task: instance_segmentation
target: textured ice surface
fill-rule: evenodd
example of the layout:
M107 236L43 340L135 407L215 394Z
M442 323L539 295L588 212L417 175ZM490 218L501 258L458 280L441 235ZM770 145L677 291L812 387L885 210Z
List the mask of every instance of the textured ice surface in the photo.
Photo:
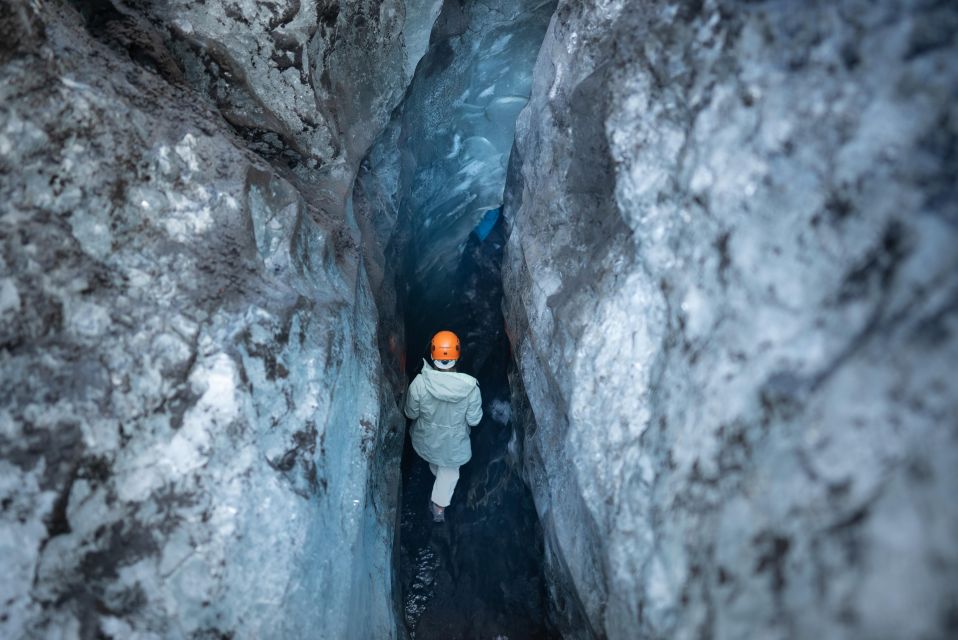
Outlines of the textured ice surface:
M108 37L122 42L146 28L155 28L159 34L153 38L168 44L170 54L152 56L155 65L211 96L224 116L258 152L291 169L309 185L309 199L314 205L339 213L351 188L357 166L401 99L427 46L432 25L442 4L441 0L352 0L348 2L317 0L209 0L201 3L193 0L116 0L117 12L122 18L102 28ZM98 12L86 7L115 4L107 0L77 1L87 12ZM133 51L142 55L144 46L137 45Z
M958 358L958 203L955 148L958 71L953 2L746 3L746 2L561 1L538 61L531 103L519 118L517 150L504 212L512 227L506 262L507 321L530 405L526 408L526 464L545 531L554 594L571 637L650 638L942 638L955 634L958 575L958 384L952 370Z
M305 63L282 70L273 45L285 36L303 45L294 57L326 51L313 37L318 16L348 42L331 52L371 65L383 49L364 49L350 38L384 38L381 74L351 86L371 110L343 115L337 137L361 120L371 141L405 88L408 53L398 43L409 37L421 47L435 3L418 3L411 14L395 3L380 6L389 36L340 23L367 9L360 2L318 13L314 2L288 3L312 14L276 13L281 3L128 3L142 13L127 15L106 2L82 3L94 41L74 8L55 1L7 4L0 11L0 373L0 551L5 575L0 585L0 636L59 638L388 638L396 635L390 564L396 508L401 421L382 378L376 339L376 311L358 247L360 234L342 205L314 207L295 186L303 181L249 152L213 106L175 79L179 68L208 79L219 106L239 132L248 133L228 106L241 88L263 100L244 115L249 125L283 133L282 146L334 164L365 152L361 135L350 137L349 152L322 146L333 134L300 126L309 109L296 101L308 92L299 75L322 70ZM202 50L193 61L182 50L187 44ZM357 69L336 63L337 72L357 74Z
M532 81L532 68L555 2L540 0L500 0L496 2L446 3L437 21L430 46L402 106L383 138L378 142L360 174L357 202L376 211L375 218L399 219L402 229L401 243L407 251L410 284L426 286L427 290L448 291L467 237L488 211L501 205L507 160L513 143L515 118L527 101Z

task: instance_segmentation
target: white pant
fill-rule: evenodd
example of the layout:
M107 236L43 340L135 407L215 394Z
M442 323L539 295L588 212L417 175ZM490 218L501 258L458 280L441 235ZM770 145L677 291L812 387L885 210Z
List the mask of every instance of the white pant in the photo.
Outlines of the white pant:
M430 464L430 470L436 477L431 498L432 502L441 507L445 507L449 506L454 490L459 478L459 468L438 467L437 465Z

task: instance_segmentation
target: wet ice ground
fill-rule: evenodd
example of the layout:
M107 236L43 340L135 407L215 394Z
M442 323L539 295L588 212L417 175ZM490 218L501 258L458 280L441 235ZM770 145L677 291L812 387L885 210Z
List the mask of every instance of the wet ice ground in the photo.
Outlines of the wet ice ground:
M515 640L557 637L546 622L546 604L542 567L542 537L531 495L519 475L520 461L509 410L509 389L507 377L510 356L501 313L501 281L499 272L503 243L502 222L470 236L449 302L424 309L416 305L417 291L411 291L407 321L409 380L420 370L430 335L447 327L460 335L464 350L460 371L476 376L482 389L484 418L471 434L473 458L460 469L461 476L443 524L432 523L428 508L433 479L426 463L414 453L407 433L402 463L403 485L400 539L400 577L406 627L416 640L482 638Z

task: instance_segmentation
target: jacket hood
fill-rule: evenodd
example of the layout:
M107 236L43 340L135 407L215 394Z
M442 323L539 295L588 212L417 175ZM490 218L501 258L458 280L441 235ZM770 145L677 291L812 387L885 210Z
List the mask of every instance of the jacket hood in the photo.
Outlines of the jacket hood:
M478 384L477 380L468 374L436 370L424 359L424 365L422 373L426 389L432 396L439 400L452 402L464 399Z

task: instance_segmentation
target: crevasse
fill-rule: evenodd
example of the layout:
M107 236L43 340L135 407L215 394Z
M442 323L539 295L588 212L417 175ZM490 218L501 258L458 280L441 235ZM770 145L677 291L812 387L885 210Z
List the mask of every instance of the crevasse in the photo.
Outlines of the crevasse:
M32 0L0 3L0 553L0 636L7 638L388 638L415 637L720 638L944 638L956 635L958 449L956 194L957 7L947 2L801 3L692 0L298 0ZM404 447L400 398L431 332L449 323L461 333L487 401L447 528L422 523L428 475Z

